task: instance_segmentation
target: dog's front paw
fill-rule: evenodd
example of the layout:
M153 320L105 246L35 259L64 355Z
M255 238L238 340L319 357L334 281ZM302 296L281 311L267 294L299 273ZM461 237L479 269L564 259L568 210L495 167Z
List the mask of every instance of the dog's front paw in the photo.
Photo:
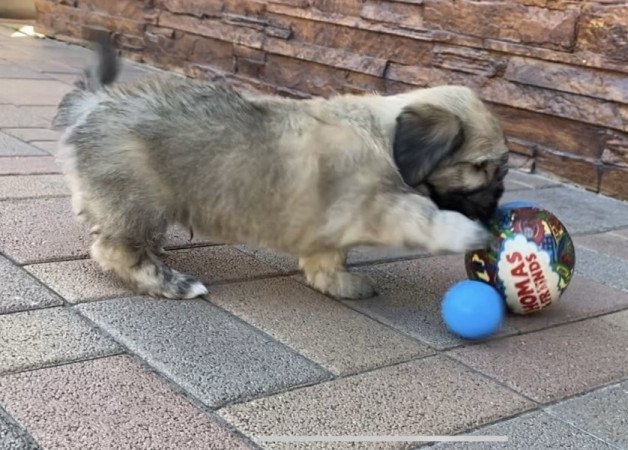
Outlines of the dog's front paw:
M314 288L322 292L330 295L336 298L349 299L355 300L373 297L376 293L370 281L364 276L343 271L328 273L319 272L313 278L308 281Z
M433 222L432 235L432 241L428 250L433 253L444 252L462 253L472 250L484 248L488 246L491 236L488 230L482 225L457 212L449 211L439 211Z

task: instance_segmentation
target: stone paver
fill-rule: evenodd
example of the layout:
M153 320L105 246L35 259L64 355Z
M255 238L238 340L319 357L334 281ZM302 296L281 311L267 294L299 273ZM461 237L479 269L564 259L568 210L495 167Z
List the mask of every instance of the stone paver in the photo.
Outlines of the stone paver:
M603 441L585 432L571 426L543 412L535 411L497 424L484 427L470 434L477 436L507 436L509 440L505 443L445 443L434 446L439 449L453 449L480 450L489 448L499 450L535 450L558 449L580 449L584 450L611 449L615 448Z
M19 263L27 263L52 259L86 257L89 246L89 241L86 229L77 221L72 212L69 198L43 198L23 200L9 200L0 202L0 249Z
M12 51L9 49L3 49L3 55L12 60L14 60L22 66L31 70L38 71L48 78L53 78L52 73L67 74L72 74L76 78L80 73L80 68L76 67L72 67L67 64L60 63L58 57L55 61L55 56L50 53L46 55L46 51L50 52L51 48L50 47L43 49L34 49L25 52L21 47ZM87 66L83 63L83 67Z
M236 247L241 251L254 257L260 261L286 273L297 271L299 270L297 257L270 249L259 248L243 245L237 245Z
M8 104L0 104L0 128L21 127L49 127L50 121L37 115L33 115L31 111Z
M541 207L554 213L571 234L579 234L590 233L628 226L628 203L575 188L565 187L557 187L538 190L527 190L506 192L502 200L503 202L516 201L527 201L535 203Z
M0 60L0 79L45 79L49 77L36 71L27 68L21 67L13 63L5 61Z
M69 196L70 192L62 175L54 174L44 174L42 175L26 175L4 176L0 177L0 199L22 198L51 196Z
M39 40L31 39L26 39L3 41L4 46L2 57L7 60L14 62L24 67L44 73L50 72L57 73L73 73L78 74L91 61L92 55L90 50L76 45L66 44L44 39Z
M532 407L531 403L499 385L474 373L452 361L442 357L431 357L421 360L402 364L244 403L227 407L217 412L252 438L273 435L437 435L455 433L523 411ZM319 444L306 448L322 448ZM326 448L341 448L336 444ZM383 448L380 444L368 448Z
M398 334L374 321L288 278L269 279L219 287L212 291L209 298L211 302L227 310L293 348L305 356L317 362L335 374L353 373L431 353L428 347Z
M79 77L76 73L72 72L73 73L50 72L44 72L45 75L49 77L59 81L73 87L75 83Z
M356 301L344 301L345 304L397 329L438 349L443 349L462 344L462 340L448 332L441 318L441 303L444 295L451 285L466 278L463 257L457 255L434 258L389 263L361 268L357 272L366 274L374 283L378 295L372 298ZM515 329L506 322L501 333L515 333Z
M25 433L23 429L22 429L10 419L4 416L0 410L0 447L4 450L36 450L38 447Z
M169 252L166 258L166 262L176 269L201 279L206 282L238 280L242 279L279 273L276 269L230 246L212 246L208 247L187 249Z
M31 141L30 144L38 148L39 149L44 151L51 155L56 155L58 150L58 145L59 145L57 141Z
M584 277L576 275L565 292L555 304L537 314L526 316L512 314L507 317L507 322L520 331L524 332L542 329L554 325L616 311L628 308L628 293L608 287Z
M29 272L49 286L71 303L77 303L91 300L132 295L131 290L113 274L103 271L93 260L74 260L30 265L25 267ZM210 283L273 274L273 269L231 247L221 246L208 247L169 251L166 260L172 267Z
M15 265L5 258L0 255L0 314L16 311L42 307L57 306L63 303L61 299L23 270Z
M505 191L515 191L527 189L530 189L530 186L527 185L516 181L507 176L504 183Z
M625 311L617 312L618 313L606 315L600 318L600 320L621 328L628 329L628 310Z
M13 156L29 156L46 155L46 153L40 149L26 143L14 137L0 131L0 157ZM0 119L1 121L2 108L6 105L0 105ZM6 158L0 158L0 165L4 165L3 161Z
M118 353L120 350L117 344L102 334L86 321L73 311L63 308L56 308L1 315L0 320L0 373L14 372L62 363Z
M576 247L576 254L577 261L576 269L576 273L584 275L607 285L628 291L628 260L621 259L581 247Z
M57 141L60 137L62 133L46 128L8 128L1 130L4 132L26 142L37 141Z
M621 229L615 230L611 233L625 239L628 239L628 228L623 228L625 229Z
M34 105L23 105L18 108L28 115L42 118L45 122L44 127L50 127L53 119L56 114L57 110L57 104L53 102L50 106Z
M510 169L505 180L506 190L510 191L515 190L533 189L542 188L553 186L556 186L560 183L542 176L524 173L516 170Z
M0 159L0 175L22 175L44 173L60 173L60 169L54 158L50 156L22 156L18 157L4 157Z
M76 218L71 210L70 198L62 197L58 198L40 198L0 201L0 249L19 263L24 264L60 259L73 259L87 257L90 243L87 230ZM206 243L204 239L195 237L192 241L188 232L179 227L174 227L168 232L166 248L195 245Z
M0 93L0 100L15 105L58 105L60 101L66 93L70 92L72 88L65 84L55 80L43 79L39 80L21 79L2 79L3 89Z
M586 391L605 384L620 380L628 376L628 320L624 326L610 322L606 319L598 318L547 329L529 334L496 340L482 344L453 350L449 352L451 356L480 371L498 380L538 402L548 402ZM612 318L623 313L617 313L606 317Z
M148 372L125 356L118 356L42 370L0 378L0 401L14 417L26 425L33 437L45 448L96 448L225 449L242 449L251 447L210 416L173 391L155 375Z
M328 377L328 373L304 358L219 309L202 300L188 301L169 301L135 297L84 304L77 306L81 311L105 329L125 345L209 406L217 406L232 400L251 397L321 380Z
M365 264L380 261L404 259L425 256L425 252L420 250L412 249L377 248L361 246L355 248L350 251L347 259L347 265L351 266ZM279 252L270 249L256 248L244 245L240 245L236 247L244 252L253 256L257 259L281 270L287 273L295 272L299 270L297 257Z
M582 247L616 258L628 261L628 234L624 236L617 232L609 232L599 234L583 236L578 236L574 239L576 247L580 248Z
M49 263L44 263L25 266L26 270L62 296L65 300L71 303L78 303L86 301L107 298L118 297L131 294L130 289L118 278L110 272L105 272L92 260L74 260Z
M178 225L170 227L166 235L166 239L163 248L171 250L179 248L201 245L211 245L210 241L202 236L195 235L191 239L190 231Z
M577 427L603 439L621 448L628 448L628 381L615 385L606 387L582 396L567 400L552 406L548 409L549 413Z
M381 261L405 259L416 258L426 256L427 252L417 249L380 248L366 247L361 246L353 249L349 252L347 263L349 265L359 265Z

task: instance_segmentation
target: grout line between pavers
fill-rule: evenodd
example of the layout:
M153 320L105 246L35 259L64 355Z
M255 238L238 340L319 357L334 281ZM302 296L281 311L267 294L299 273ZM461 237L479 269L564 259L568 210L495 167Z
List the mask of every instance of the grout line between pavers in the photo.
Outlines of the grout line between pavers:
M115 342L122 350L119 354L110 356L127 356L145 371L154 376L168 387L173 393L181 396L193 406L211 417L217 423L223 426L233 433L239 438L259 449L259 445L255 444L252 440L239 429L216 413L217 408L214 409L206 404L195 395L187 390L173 379L152 365L141 356L131 349L125 344L117 339L107 330L84 314L77 308L70 306L73 310L93 327L107 337Z
M54 156L50 154L45 151L45 150L34 147L38 150L42 150L43 154L37 154L25 155L21 154L15 155L0 155L0 161L4 158L26 158L37 157L35 158L42 157L52 157ZM27 143L25 144L35 147L31 145L31 144Z
M30 260L26 260L23 262L15 263L21 267L32 265L65 262L86 260L90 259L90 256L86 254L81 254L83 255L52 257L47 259L43 259L37 260L38 259Z
M484 341L472 342L463 342L459 344L441 348L437 348L427 342L376 318L337 299L312 288L309 284L303 282L296 276L300 271L291 272L282 272L271 274L263 274L247 278L225 279L206 283L209 288L213 286L221 286L240 283L252 282L267 279L284 278L295 281L301 285L371 320L400 335L426 346L430 349L438 352L442 352L479 345L483 345ZM61 299L67 305L74 305L101 302L134 295L131 291L128 295L120 294L98 298L87 299L83 301L67 301L65 297L24 268L25 266L58 262L77 261L89 259L89 256L79 258L63 259L20 264L1 252L0 254L22 269L37 282L43 285L50 291ZM520 330L515 328L515 332L493 337L492 342L518 336L523 336L541 331L599 318L628 309L628 305L601 313L549 325L542 328L527 330ZM220 246L224 244L198 244L197 247L207 247ZM48 307L6 312L2 314L26 311L36 309L44 309ZM171 250L186 249L195 247L182 247ZM213 306L224 309L206 299ZM244 321L248 326L252 325ZM230 314L228 310L223 310ZM249 256L246 252L242 252Z
M580 236L594 236L594 235L607 233L625 229L628 224L622 224L624 225L613 226L601 227L594 230L581 231L573 232L569 232L569 235L573 237Z
M421 254L414 254L416 255L411 255L394 257L353 262L347 264L347 268L355 268L369 266L380 265L399 262L412 261L425 259L437 256L437 255ZM446 256L444 255L438 255L439 256Z
M327 374L330 379L334 379L336 376L328 369L324 367L319 363L310 359L293 348L271 335L267 332L252 324L247 322L243 319L230 311L222 307L211 302L210 297L208 294L198 297L198 298L215 308L222 311L226 315L236 322L252 329L266 338L282 346L289 350L289 353L304 359L316 366L316 368ZM311 383L307 383L301 386L321 383L320 379L318 382ZM224 406L217 406L216 409L223 407ZM241 398L246 401L243 396Z
M41 364L36 367L30 367L14 370L8 370L0 373L0 378L5 378L11 376L34 372L41 370L71 365L77 363L81 363L118 356L125 354L125 349L119 345L118 341L112 341L120 348L110 353L79 358L65 361L51 362ZM64 309L68 307L60 307Z
M542 328L527 330L520 330L515 328L516 332L509 334L496 335L490 338L490 342L494 342L516 337L527 336L527 335L564 326L570 325L589 320L594 320L623 311L628 309L628 304L615 309L584 317L577 318L563 322L550 324ZM485 344L489 341L470 341L468 342L463 342L454 346L443 348L438 351L446 352L463 348L468 348Z
M617 379L604 383L590 387L580 392L546 402L543 402L535 400L498 379L475 368L462 361L455 358L449 355L445 352L438 352L443 356L465 367L469 370L481 376L486 379L498 384L512 392L536 405L538 409L545 411L545 409L564 401L583 396L600 389L614 385L628 380L628 373Z
M246 321L242 318L234 313L216 304L211 301L211 289L209 293L200 298L226 313L233 318L250 327L252 327L277 342L295 351L300 356L316 364L325 371L331 373L333 380L369 372L379 369L392 366L436 355L436 350L427 343L420 341L417 342L426 347L426 354L412 356L404 358L402 357L379 366L360 369L356 372L350 372L339 374L335 374L331 368L324 367L322 363L318 363L306 355L302 354L299 349L295 348L289 343L276 338L257 326ZM261 279L270 279L283 278L288 281L296 281L292 275L278 274L277 275L268 277L238 281L240 283L251 281L257 281ZM393 328L386 326L386 328L394 334L404 336L404 334ZM347 307L342 303L332 298L330 299L340 304L341 307ZM318 291L314 290L317 294L326 296ZM369 319L371 318L363 314L359 314ZM410 339L415 343L418 339ZM234 284L233 283L224 283L222 284Z
M608 288L624 293L628 293L628 286L624 287L620 286L616 284L612 284L615 282L610 282L605 279L603 280L593 278L592 276L586 273L580 272L578 269L574 272L580 277L586 278L587 280L595 282L600 284ZM609 255L604 255L607 256Z
M187 244L168 245L164 246L164 250L172 251L190 249L197 248L212 247L216 247L225 246L226 244L210 242L190 242Z
M59 102L52 104L54 103L42 104L28 104L14 103L10 103L11 105L19 108L22 107L55 107L55 108L59 106L59 104L61 100L61 98ZM50 79L43 79L46 81L59 81L52 78L48 78ZM26 80L35 81L42 81L42 79L28 79ZM36 116L43 119L46 119L47 117L40 116ZM20 127L12 127L15 128L22 128Z
M332 378L301 385L288 387L284 389L269 393L265 393L249 398L235 399L216 407L216 412L229 407L280 395L294 391L315 386L324 385L342 380L360 376L401 365L438 356L436 352L434 354L422 355L418 355L405 360L392 363L383 366L366 369L360 372L340 375L334 375Z
M370 320L379 324L395 334L400 335L425 346L434 353L422 356L429 356L463 348L467 348L483 344L483 341L475 342L462 342L456 345L441 348L437 348L432 345L393 326L352 307L335 298L319 292L292 275L284 273L261 275L251 278L224 280L213 282L208 287L241 283L252 282L267 279L283 278L294 281L307 288ZM490 341L497 341L530 334L558 327L601 318L628 309L628 305L616 309L589 316L554 324L541 328L522 331L518 329L513 333L493 337ZM26 273L37 282L41 284L54 294L60 298L65 306L75 306L80 304L95 303L133 296L133 293L115 295L81 301L69 301L63 296L27 270L23 268ZM292 348L288 345L271 336L227 310L211 302L211 294L209 298L201 297L202 299L248 326L256 329L283 345ZM40 308L35 308L5 312L1 314L7 314L58 307L59 305L53 305ZM418 358L409 358L397 363L408 362ZM377 367L372 369L387 367L395 363ZM299 356L309 359L294 349ZM326 372L330 371L324 368Z
M336 376L331 373L331 378L289 387L278 391L263 393L257 396L241 397L228 401L214 407L210 407L167 376L151 365L104 329L99 325L84 315L76 308L44 283L39 281L45 286L60 297L66 303L63 307L74 310L94 327L115 342L123 350L111 354L88 358L84 358L68 362L47 365L15 372L5 372L2 376L48 368L127 354L143 362L142 366L150 368L150 371L169 381L168 385L173 385L177 387L176 391L183 394L187 399L194 399L195 406L202 405L204 411L213 412L223 408L281 394L300 389L365 374L411 362L438 356L444 357L464 366L468 369L484 378L496 383L533 403L535 407L497 421L481 425L475 428L480 428L511 419L540 407L542 411L554 404L576 397L583 396L590 392L623 382L624 379L614 380L608 383L550 402L541 404L498 380L446 354L451 348L439 350L433 348L424 342L410 336L411 339L416 340L430 348L435 353L407 358L403 360L354 373L340 375ZM267 336L272 340L289 349L298 356L308 360L320 367L326 372L330 373L328 370L301 354L296 350L228 311L212 303L207 298L202 299L213 306L224 311L229 316L262 334ZM566 323L558 324L542 329L529 331L521 334L527 334L576 322L592 319L615 313L613 312L603 313L594 317L589 317ZM475 343L469 345L463 344L453 348L480 345ZM56 308L60 306L52 306L38 309L46 309ZM214 418L218 417L224 423L223 417L212 414ZM513 335L499 337L499 339L513 337ZM392 328L394 332L399 333L399 330Z
M0 176L4 176L7 177L12 176L33 177L33 178L47 176L51 174L54 175L59 175L59 173L45 173L35 172L37 173L25 174L27 173L10 174L4 173L0 174ZM58 196L71 196L71 194L45 194L43 195ZM0 197L3 198L13 199L13 197ZM25 198L29 198L28 195L27 197L23 197Z
M36 265L63 262L80 261L92 259L88 254L80 254L82 255L70 256L51 257L46 259L39 259L27 260L23 262L15 262L15 264L21 267L32 265ZM225 244L203 243L192 243L188 245L178 246L166 246L164 250L172 251L219 246L220 246Z
M428 349L438 351L438 350L428 343L411 335L404 331L400 330L389 324L380 320L379 318L373 317L332 296L317 290L305 282L302 281L299 276L295 277L294 275L298 275L302 271L299 271L289 277L301 285L318 294L323 296L332 301L376 323L377 323L396 334L400 335L415 342L417 342L427 347Z
M0 131L4 132L9 135L5 130L10 129L44 129L54 131L54 130L49 127L39 126L1 126ZM50 141L55 142L58 140L51 140L35 139L32 141ZM2 104L4 103L0 103L0 106L15 106L13 105L8 103ZM13 137L24 142L27 142L14 135L10 135Z
M126 348L127 356L149 374L152 375L167 386L174 394L179 395L187 401L194 407L198 409L213 419L216 423L235 434L238 438L243 440L257 449L262 448L257 444L247 435L233 424L216 413L216 411L204 403L194 395L189 392L172 379L155 368L138 355Z
M62 303L54 305L47 305L39 307L24 308L12 310L4 311L0 311L0 317L7 316L14 314L18 314L31 312L38 311L43 311L52 309L65 307L70 305L68 302L67 304L65 300L62 296L60 299ZM48 287L44 285L44 287Z
M19 423L17 419L14 417L0 404L0 418L4 419L6 423L15 428L16 428L20 436L24 438L28 446L25 450L39 450L42 448L39 444L30 433L26 427Z
M516 188L511 188L504 192L518 192L535 191L539 191L556 188L563 187L563 185L559 184L548 185L535 187L521 182L517 183L522 184L526 187Z
M407 336L411 341L419 343L426 347L427 353L422 355L404 358L378 366L356 372L347 373L340 375L336 375L329 369L312 360L297 349L293 348L289 343L285 343L267 333L263 330L248 322L227 310L211 302L211 294L210 299L203 297L200 298L213 306L223 311L228 315L247 326L252 328L265 335L272 340L294 351L299 357L304 358L318 366L324 371L329 373L334 377L345 377L396 365L434 355L436 351L433 347L426 343L411 337ZM40 280L27 270L24 269L29 275L63 300L65 306L73 307L82 304L87 304L103 302L131 296L135 295L132 291L127 294L119 294L83 301L69 301L41 280ZM294 281L293 276L282 273L267 275L261 275L253 278L243 279L222 280L218 282L214 282L207 287L224 285L257 281L265 279L283 278ZM16 311L10 311L5 314L37 310L49 309L61 306L60 305L35 308ZM394 334L405 336L404 334L386 324L382 324ZM373 319L357 311L361 315L373 321ZM331 298L344 307L348 306ZM323 295L317 291L314 292Z
M597 435L591 431L587 430L576 424L558 415L554 414L549 411L542 408L542 412L565 424L570 427L574 428L606 444L610 447L619 450L624 450L624 448L619 446L614 443L607 440L607 439Z
M49 285L38 278L8 255L6 253L0 252L0 256L4 257L6 259L29 277L36 283L41 285L51 293L57 297L61 300L63 306L66 306L70 304L62 295L55 290L50 287ZM28 311L38 309L48 309L48 306L43 308L31 308L24 311ZM49 308L58 307L62 305L54 305ZM14 311L17 312L23 312L21 311Z
M45 199L64 198L68 198L72 196L69 194L60 194L56 195L36 195L32 196L14 197L6 197L0 198L0 202L9 202L26 200ZM26 176L33 176L31 175L27 175L23 174Z
M82 297L76 300L66 300L69 305L73 306L98 303L124 298L138 296L138 294L130 290L128 292L109 295L98 297ZM256 278L240 279L233 279L217 281L210 283L204 283L211 293L211 288L215 286L222 286L255 281L285 277L283 274L276 274L274 275L261 275ZM43 284L42 280L36 279L41 283ZM46 309L44 308L34 308L37 309ZM212 302L213 307L215 306Z
M29 173L21 172L17 172L15 173L2 173L1 172L0 177L25 176L50 175L61 175L61 172L27 172ZM22 199L26 198L27 199L31 197L6 197L3 199L11 200ZM36 198L40 198L42 197L38 197Z
M199 297L194 300L200 300L208 304L212 307L220 310L237 322L257 333L269 340L278 344L293 355L306 360L323 372L327 374L327 378L308 383L304 383L293 387L294 389L318 384L326 380L333 380L334 374L316 362L311 360L294 349L288 346L262 330L247 322L230 312L212 303L204 297ZM116 338L107 330L94 321L74 306L68 306L73 309L82 317L87 320L95 327L123 348L128 354L133 355L143 361L146 366L158 373L192 397L197 399L199 402L204 403L193 394L189 392L182 386L148 362L143 357ZM242 402L250 401L259 396L242 396L232 400ZM230 402L224 402L213 407L206 405L209 409L218 410ZM260 396L274 395L276 393L284 392L282 390L278 390L269 393L265 393ZM174 301L186 301L184 300L171 300Z
M500 418L494 421L478 425L475 425L465 430L462 430L455 433L454 436L459 435L467 435L483 429L483 428L492 426L512 420L518 418L527 414L532 414L536 412L542 412L542 408L537 407L530 409L521 411L511 415ZM420 448L430 448L440 444L437 442L433 442L425 445L418 445L410 448L410 450L414 450Z
M440 352L449 351L456 349L470 347L483 344L487 341L467 342L462 342L458 344L441 348L434 347L434 345L408 333L376 317L374 317L341 300L320 292L313 288L298 277L292 277L295 281L319 294L348 308L355 312L360 314L408 338L423 344ZM517 336L524 336L533 333L566 325L572 324L592 319L596 319L628 309L628 304L608 311L573 319L558 323L551 324L542 328L526 330L522 330L515 328L513 333L494 336L491 341L501 340ZM619 292L623 292L623 290L611 287ZM376 268L372 268L375 270L382 271Z
M504 382L469 365L464 362L453 357L448 354L446 350L438 353L445 358L449 359L451 361L464 367L473 373L504 388L522 398L530 402L535 405L535 409L540 407L541 403L531 398L525 394L519 392Z
M621 450L621 448L609 443L604 439L578 427L562 419L555 414L550 412L548 409L557 404L576 398L588 395L599 390L607 388L621 383L628 380L628 375L626 378L610 382L570 396L555 400L546 404L540 404L535 408L517 413L508 417L504 417L492 422L475 426L455 434L466 434L475 432L487 427L493 426L507 421L512 420L524 415L536 412L544 413L556 419L560 420L564 423L588 434L608 444L612 447ZM431 447L438 444L432 443L427 446Z

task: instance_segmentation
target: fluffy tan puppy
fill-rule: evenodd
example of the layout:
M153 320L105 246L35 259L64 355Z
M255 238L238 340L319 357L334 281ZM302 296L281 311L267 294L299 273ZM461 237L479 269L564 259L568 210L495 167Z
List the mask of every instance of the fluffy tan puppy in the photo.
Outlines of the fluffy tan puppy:
M142 293L173 298L191 298L208 292L202 283L165 265L159 255L167 226L176 222L220 242L260 245L297 255L308 282L316 289L339 298L360 298L374 294L369 281L344 269L347 252L356 245L422 247L431 252L462 252L485 245L489 235L480 223L492 214L503 191L507 154L504 138L497 120L470 89L454 86L420 89L393 96L340 96L329 99L296 100L241 93L224 85L180 79L150 79L128 86L113 84L118 65L111 47L101 46L100 62L62 101L54 124L65 131L62 140L64 166L72 191L75 212L88 223L94 238L90 254L104 269L112 270Z

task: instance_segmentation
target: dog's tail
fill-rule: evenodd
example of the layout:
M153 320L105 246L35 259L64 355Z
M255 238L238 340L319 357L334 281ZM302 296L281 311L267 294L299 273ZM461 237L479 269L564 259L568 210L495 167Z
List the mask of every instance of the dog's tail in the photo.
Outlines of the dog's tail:
M89 93L94 93L103 89L103 87L112 84L116 79L119 72L119 62L115 48L109 39L102 37L95 44L96 62L92 65L84 70L83 74L75 83L76 89L65 95L60 104L56 115L52 122L55 129L64 129L74 124L81 115L83 111L82 105Z
M119 72L119 62L115 48L109 38L102 37L95 43L95 47L97 59L95 64L92 65L85 70L83 75L75 84L78 89L94 92L100 90L104 86L111 84L116 80Z

